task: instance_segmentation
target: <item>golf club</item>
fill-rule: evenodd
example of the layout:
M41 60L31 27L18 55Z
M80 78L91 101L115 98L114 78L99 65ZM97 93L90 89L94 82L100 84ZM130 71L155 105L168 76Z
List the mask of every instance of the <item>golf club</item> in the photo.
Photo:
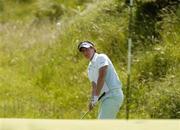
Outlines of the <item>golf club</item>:
M82 119L91 111L89 110L80 118ZM98 99L98 101L107 93L104 92Z

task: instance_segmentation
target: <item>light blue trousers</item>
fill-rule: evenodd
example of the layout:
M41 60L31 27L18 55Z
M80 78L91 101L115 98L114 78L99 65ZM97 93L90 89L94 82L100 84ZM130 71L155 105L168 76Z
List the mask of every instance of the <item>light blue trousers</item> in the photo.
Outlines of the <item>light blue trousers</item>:
M116 89L112 91L111 91L101 100L99 110L98 119L115 119L118 113L121 106L122 106L123 100L124 98L123 93L121 89Z

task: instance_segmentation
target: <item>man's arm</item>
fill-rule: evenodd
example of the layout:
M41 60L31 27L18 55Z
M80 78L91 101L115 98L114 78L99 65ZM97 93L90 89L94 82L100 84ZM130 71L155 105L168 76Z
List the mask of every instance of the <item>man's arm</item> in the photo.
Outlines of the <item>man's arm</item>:
M96 96L96 91L97 87L96 89L96 84L93 80L92 85L92 98L95 94Z
M105 81L105 77L107 72L108 65L104 66L99 69L99 76L97 81L97 85L95 82L92 82L92 100L89 105L89 110L92 110L94 106L98 100L98 98L100 94L100 93Z
M92 110L94 106L93 106L92 102L94 99L95 94L96 96L96 89L97 91L96 84L93 80L93 82L91 82L92 86L91 99L91 100L89 104L89 110Z
M102 88L104 84L106 74L108 65L104 66L99 69L99 76L97 81L97 85L95 82L92 82L92 100L89 105L89 110L92 110L94 106L98 100L98 98L100 94Z
M104 66L99 69L99 76L97 82L95 95L98 96L100 95L101 89L102 89L104 84L107 71L108 65Z

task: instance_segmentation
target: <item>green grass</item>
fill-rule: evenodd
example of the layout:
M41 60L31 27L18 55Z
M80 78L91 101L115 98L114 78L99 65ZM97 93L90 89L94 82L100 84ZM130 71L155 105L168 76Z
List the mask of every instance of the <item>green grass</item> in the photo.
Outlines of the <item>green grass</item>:
M38 118L50 118L73 119L78 119L86 112L91 88L86 72L88 61L78 52L77 47L79 41L88 40L95 42L98 52L106 53L112 60L123 83L123 90L126 91L126 80L127 76L126 72L127 62L127 42L129 13L127 6L123 4L123 1L114 0L90 1L85 1L81 4L80 1L63 1L59 0L53 1L34 1L22 2L4 1L2 0L3 4L0 16L0 42L0 99L0 117ZM149 39L142 39L137 32L132 38L137 39L133 43L133 55L131 93L130 114L130 118L179 118L178 112L180 111L178 107L180 103L178 99L178 95L180 91L179 87L179 67L180 63L179 44L180 37L178 9L177 12L161 12L156 14L162 18L160 21L154 21L153 26L161 37L150 41L154 44L150 44ZM152 32L148 32L134 22L134 28L141 30L140 34L148 37ZM125 118L125 101L117 118ZM97 108L86 117L89 119L96 118ZM137 22L141 24L148 23L148 18ZM134 9L134 15L139 16L138 9ZM43 15L37 21L37 16L38 12ZM56 12L59 8L62 9L62 14ZM55 14L53 10L54 5L56 8ZM51 18L56 19L51 21ZM153 29L149 26L150 30Z

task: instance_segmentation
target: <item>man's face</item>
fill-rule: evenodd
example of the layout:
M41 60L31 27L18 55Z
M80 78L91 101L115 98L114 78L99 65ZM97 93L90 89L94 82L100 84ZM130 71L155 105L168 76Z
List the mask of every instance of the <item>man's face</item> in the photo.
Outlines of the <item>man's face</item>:
M90 60L91 60L92 57L94 53L94 49L92 48L86 48L82 47L81 50L81 52L85 57L86 58Z

